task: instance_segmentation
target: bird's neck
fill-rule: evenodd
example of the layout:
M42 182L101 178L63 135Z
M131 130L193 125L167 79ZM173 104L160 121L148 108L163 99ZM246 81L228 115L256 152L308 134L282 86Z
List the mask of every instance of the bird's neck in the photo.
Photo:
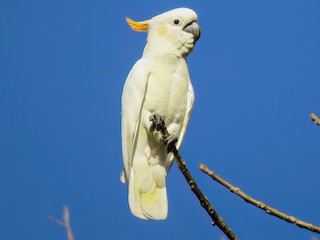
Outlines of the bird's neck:
M177 57L178 58L186 58L187 54L187 53L183 51L182 52L180 47L179 49L176 45L167 43L163 41L156 41L158 42L152 41L152 43L151 43L148 41L145 47L143 54L143 56L150 56L169 55L173 55Z

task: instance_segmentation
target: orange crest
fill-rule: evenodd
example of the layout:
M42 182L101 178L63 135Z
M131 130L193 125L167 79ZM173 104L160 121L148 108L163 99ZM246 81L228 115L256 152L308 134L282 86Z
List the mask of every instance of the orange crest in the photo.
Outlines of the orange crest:
M135 31L141 32L145 32L148 31L149 25L148 21L145 21L137 22L127 17L126 16L126 20L130 27Z

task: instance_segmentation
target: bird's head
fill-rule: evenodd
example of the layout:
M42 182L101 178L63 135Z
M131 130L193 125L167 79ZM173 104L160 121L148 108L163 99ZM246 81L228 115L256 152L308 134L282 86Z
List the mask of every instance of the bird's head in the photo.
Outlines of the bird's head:
M151 53L154 54L175 54L179 56L185 56L189 54L192 50L196 42L200 36L200 29L199 25L197 21L197 17L196 13L192 10L187 8L178 8L173 10L163 13L154 17L149 20L138 22L132 20L126 17L126 19L131 28L136 31L144 32L148 32L147 44L144 53L147 54Z

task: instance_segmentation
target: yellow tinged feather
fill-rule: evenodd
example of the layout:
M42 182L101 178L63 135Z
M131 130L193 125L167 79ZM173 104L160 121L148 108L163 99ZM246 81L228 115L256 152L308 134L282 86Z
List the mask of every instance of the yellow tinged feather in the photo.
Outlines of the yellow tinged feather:
M141 32L145 32L148 31L149 27L149 25L148 21L145 21L137 22L127 17L126 16L126 20L130 27L135 31Z
M168 31L168 27L166 25L163 25L159 26L156 30L159 35L160 36L161 36L165 35Z
M159 194L161 194L160 188L157 188L156 186L155 191L151 192L144 192L146 193L142 192L140 193L141 195L141 203L144 204L152 204L158 200L159 198Z

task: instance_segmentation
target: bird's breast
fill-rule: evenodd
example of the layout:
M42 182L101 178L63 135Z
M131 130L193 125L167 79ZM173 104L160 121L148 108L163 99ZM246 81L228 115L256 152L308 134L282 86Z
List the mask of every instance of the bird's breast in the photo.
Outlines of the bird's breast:
M187 65L179 62L174 64L160 64L158 68L152 70L150 77L148 81L147 92L144 107L147 110L152 114L157 113L166 116L166 124L176 123L180 123L184 118L186 111L187 99L188 93L188 89L190 82Z

